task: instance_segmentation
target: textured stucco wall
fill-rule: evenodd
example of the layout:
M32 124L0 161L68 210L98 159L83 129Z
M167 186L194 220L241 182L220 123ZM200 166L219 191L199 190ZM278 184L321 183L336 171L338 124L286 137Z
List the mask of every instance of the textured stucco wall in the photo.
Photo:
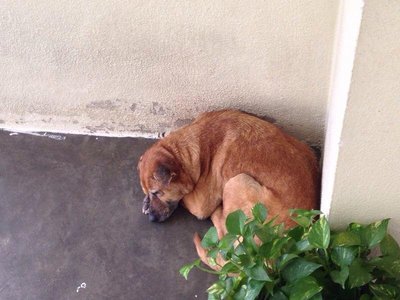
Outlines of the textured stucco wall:
M36 1L14 0L0 2L0 71L1 75L0 98L0 128L31 130L124 135L149 134L165 131L188 122L199 112L224 107L236 107L272 118L294 135L313 143L322 141L326 99L328 93L330 62L338 1L323 0L295 1L272 0L268 1L159 1L151 0L118 1L83 0L69 1Z
M391 229L400 241L400 103L400 1L365 0L363 16L360 31L344 119L331 204L329 213L331 222L337 226L343 225L353 221L364 223L383 218L391 217Z

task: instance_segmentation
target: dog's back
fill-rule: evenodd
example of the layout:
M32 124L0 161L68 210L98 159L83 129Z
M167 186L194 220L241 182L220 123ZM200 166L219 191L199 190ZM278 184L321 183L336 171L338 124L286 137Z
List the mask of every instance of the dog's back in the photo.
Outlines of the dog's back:
M308 209L316 207L319 194L319 169L317 160L314 153L308 146L285 133L275 125L249 114L233 110L224 110L202 114L191 126L200 127L195 130L200 133L200 144L206 144L213 148L213 176L221 176L223 185L231 178L241 173L249 174L262 185L270 189L280 200L279 206L286 210L290 208L297 207Z

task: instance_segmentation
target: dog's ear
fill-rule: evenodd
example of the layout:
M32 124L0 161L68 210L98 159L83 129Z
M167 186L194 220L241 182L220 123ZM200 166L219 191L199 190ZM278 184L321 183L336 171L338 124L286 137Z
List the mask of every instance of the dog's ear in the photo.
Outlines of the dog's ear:
M154 179L155 179L160 182L164 185L169 185L171 181L172 181L178 177L179 168L178 168L177 164L176 164L172 162L160 162L157 167L153 175Z

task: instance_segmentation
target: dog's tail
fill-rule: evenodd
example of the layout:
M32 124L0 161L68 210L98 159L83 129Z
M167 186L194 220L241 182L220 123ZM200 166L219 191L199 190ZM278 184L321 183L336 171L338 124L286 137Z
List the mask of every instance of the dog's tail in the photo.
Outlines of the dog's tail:
M220 271L223 266L226 262L218 253L215 263L212 263L212 262L208 256L207 257L208 252L201 244L201 239L198 233L196 232L193 237L193 241L195 245L197 253L202 262L206 265L212 269L216 271Z

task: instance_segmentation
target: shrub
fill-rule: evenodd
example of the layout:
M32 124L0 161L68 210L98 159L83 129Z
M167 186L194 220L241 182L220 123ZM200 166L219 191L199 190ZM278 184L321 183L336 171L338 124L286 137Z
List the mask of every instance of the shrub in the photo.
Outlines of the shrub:
M208 260L211 265L217 265L216 256L221 255L226 262L218 272L202 266L199 259L182 267L180 273L186 278L193 267L218 275L218 280L207 289L209 299L271 299L275 300L288 299L292 300L305 299L400 299L400 249L398 244L387 232L389 218L367 225L352 223L343 231L331 231L326 217L316 210L291 210L291 217L298 225L285 231L283 224L275 224L274 219L266 222L267 210L262 204L256 204L252 210L253 218L247 218L241 210L231 213L226 220L227 234L219 241L215 227L211 227L202 239L202 244L208 251ZM260 239L260 243L255 242L254 237Z

